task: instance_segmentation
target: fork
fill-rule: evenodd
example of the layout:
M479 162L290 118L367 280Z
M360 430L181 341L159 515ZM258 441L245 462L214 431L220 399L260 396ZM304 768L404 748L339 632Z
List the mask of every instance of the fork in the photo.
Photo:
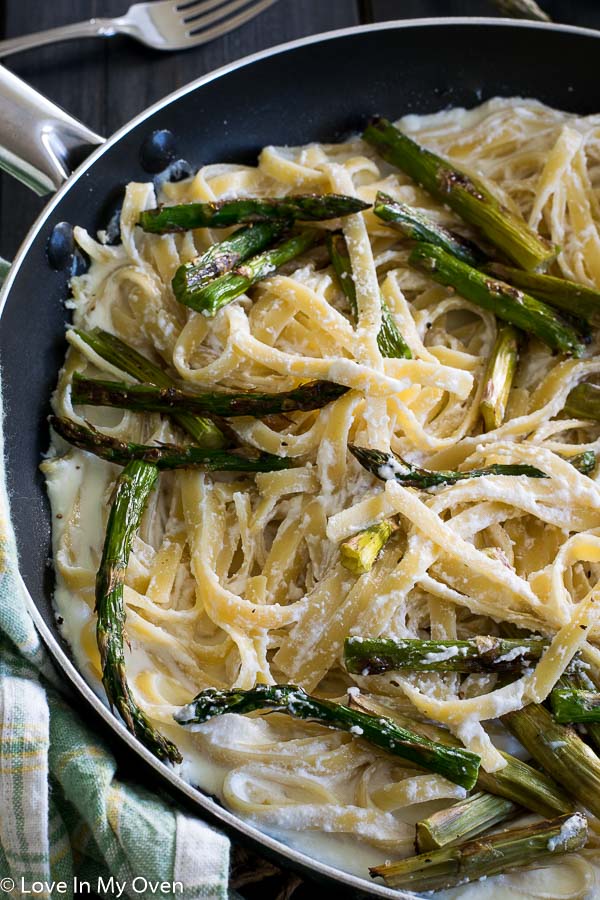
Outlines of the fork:
M169 51L189 48L203 44L223 35L248 21L273 4L277 0L178 0L160 0L135 4L121 17L113 19L97 18L20 37L0 41L0 57L52 43L78 38L93 37L110 37L120 34L125 34L154 49Z

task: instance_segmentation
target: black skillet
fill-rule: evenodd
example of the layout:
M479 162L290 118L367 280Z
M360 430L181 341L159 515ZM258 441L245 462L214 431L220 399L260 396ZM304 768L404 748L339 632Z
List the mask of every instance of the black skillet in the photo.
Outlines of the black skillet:
M79 223L92 232L104 226L119 190L127 181L150 178L140 161L140 148L151 131L168 128L175 137L178 153L195 167L214 161L252 162L265 144L300 144L312 141L336 141L359 129L373 113L395 118L407 113L429 113L460 104L469 108L494 95L533 97L558 108L584 114L600 112L600 82L597 76L600 32L572 27L492 19L409 20L355 28L309 38L257 54L188 85L144 112L91 154L59 190L31 230L15 260L3 292L0 337L8 481L22 573L32 614L52 655L91 713L102 716L112 731L151 766L166 785L204 817L254 843L263 851L316 877L374 895L392 897L407 896L345 874L261 834L179 780L145 751L104 708L71 664L68 648L60 637L51 604L52 574L47 565L50 547L50 515L38 463L48 444L47 405L65 352L64 330L68 272L49 267L47 244L56 223ZM40 117L36 98L30 95L24 123L42 136L32 178L56 184L65 178L78 156L83 157L101 140L66 117L55 129L40 128L41 120L54 121L48 107ZM0 140L6 137L4 106L8 101L12 118L21 86L0 76ZM30 151L29 135L10 134L11 149L23 157Z

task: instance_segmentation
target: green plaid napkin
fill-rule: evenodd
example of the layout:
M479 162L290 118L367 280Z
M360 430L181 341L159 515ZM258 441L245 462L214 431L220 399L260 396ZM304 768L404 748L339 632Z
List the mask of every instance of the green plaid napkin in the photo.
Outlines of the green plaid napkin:
M63 701L53 685L57 679L27 611L17 573L17 555L3 468L0 472L0 899L30 897L34 900L56 900L94 892L104 897L139 900L183 898L211 898L223 900L228 896L229 842L225 836L138 786L118 781L115 759L99 737L86 726L77 712ZM0 432L0 452L4 459L2 436Z

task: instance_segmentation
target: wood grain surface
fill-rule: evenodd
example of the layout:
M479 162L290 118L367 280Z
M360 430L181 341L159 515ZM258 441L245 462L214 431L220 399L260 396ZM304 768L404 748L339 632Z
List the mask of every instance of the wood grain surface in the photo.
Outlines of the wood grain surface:
M365 22L414 17L463 15L480 16L497 15L493 0L280 0L267 11L232 33L205 46L170 54L150 50L126 38L74 41L32 51L3 60L6 66L102 135L108 135L153 102L199 76L233 60L281 42L311 34ZM11 37L95 16L115 16L123 13L129 0L53 0L49 4L35 0L0 0L0 37ZM292 874L280 871L238 847L234 852L233 883L246 900L285 900L293 894L295 900L329 900L346 896L341 890L301 882ZM35 196L23 186L0 173L0 255L11 258L46 201ZM596 0L538 0L555 21L600 28L600 2Z

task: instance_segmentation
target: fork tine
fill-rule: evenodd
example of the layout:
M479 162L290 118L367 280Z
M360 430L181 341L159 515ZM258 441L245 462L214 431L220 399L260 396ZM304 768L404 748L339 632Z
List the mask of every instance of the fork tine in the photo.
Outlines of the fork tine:
M213 23L226 18L251 3L254 5L254 0L215 0L208 0L213 11L209 12L209 6L197 11L193 8L185 11L183 19L184 23L194 26L193 23L196 23L203 28Z
M180 2L175 5L175 9L179 12L186 14L186 15L195 11L200 15L213 9L226 1L227 0L186 0L186 2Z
M276 2L276 0L244 0L244 4L239 0L230 0L226 6L219 10L204 17L195 18L188 22L191 27L188 33L189 45L195 45L205 43L233 30L253 18ZM230 13L244 5L248 6L250 2L250 6L235 16L223 19L223 15L228 15L222 11L228 8ZM210 24L218 19L218 23L211 28L205 28Z

